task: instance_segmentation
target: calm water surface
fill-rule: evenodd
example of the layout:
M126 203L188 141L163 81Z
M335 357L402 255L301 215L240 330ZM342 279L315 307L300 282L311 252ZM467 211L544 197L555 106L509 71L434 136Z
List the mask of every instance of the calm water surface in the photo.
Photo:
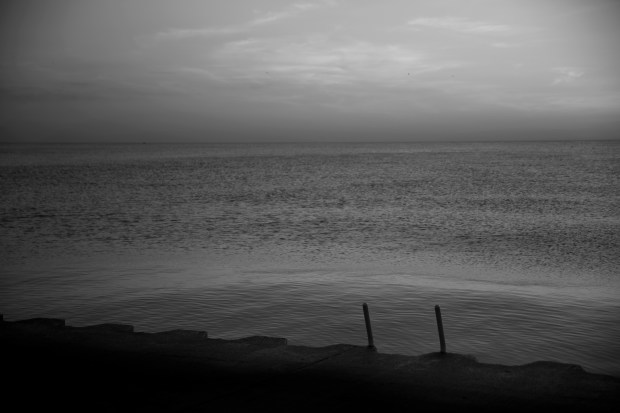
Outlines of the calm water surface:
M620 142L530 142L526 143L228 145L0 145L0 310L8 320L39 316L66 318L71 326L108 322L131 323L144 332L186 327L207 330L212 337L233 338L257 334L287 337L292 344L325 345L337 343L366 344L361 304L369 303L377 347L384 353L419 354L439 349L433 307L441 304L449 351L475 355L480 361L521 364L543 359L580 364L590 371L620 375Z

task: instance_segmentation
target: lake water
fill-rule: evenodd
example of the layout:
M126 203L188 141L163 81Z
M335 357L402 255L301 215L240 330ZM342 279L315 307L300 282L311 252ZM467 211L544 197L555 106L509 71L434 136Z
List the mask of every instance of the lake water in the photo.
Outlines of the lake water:
M206 329L211 337L224 338L264 335L287 337L290 343L317 346L341 343L366 344L362 302L369 305L377 348L383 353L418 354L439 350L434 305L441 305L448 351L475 355L480 361L517 365L544 359L582 365L588 371L620 375L620 142L517 142L489 143L164 145L0 145L0 311L8 321L32 317L59 317L76 326L107 322L131 323L140 331L159 331L176 328Z

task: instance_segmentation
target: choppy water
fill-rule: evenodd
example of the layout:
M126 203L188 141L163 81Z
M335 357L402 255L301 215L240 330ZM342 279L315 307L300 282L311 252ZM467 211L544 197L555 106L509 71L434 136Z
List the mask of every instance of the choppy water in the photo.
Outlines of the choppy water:
M449 351L473 354L481 361L520 364L543 359L581 364L589 371L620 374L620 142L531 142L525 143L401 144L119 145L0 145L0 310L8 320L37 316L62 317L74 325L123 321L146 331L185 328L206 329L212 337L232 338L256 334L284 336L293 344L323 345L339 343L365 344L361 303L369 303L377 347L384 352L416 354L438 350L433 305L441 304Z

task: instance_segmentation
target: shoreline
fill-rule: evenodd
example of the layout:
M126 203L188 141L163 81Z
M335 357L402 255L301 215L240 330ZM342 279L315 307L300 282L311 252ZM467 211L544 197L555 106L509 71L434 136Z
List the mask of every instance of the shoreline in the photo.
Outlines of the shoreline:
M589 373L578 365L541 361L518 366L479 363L472 355L431 353L415 356L381 353L362 346L339 344L322 347L292 346L283 338L256 336L233 340L210 338L206 331L174 330L154 333L134 332L132 325L104 324L82 327L67 326L62 319L38 318L25 320L0 322L0 333L5 375L9 382L4 400L5 405L20 405L24 409L57 407L64 410L127 411L200 411L219 406L233 412L251 409L302 410L358 408L386 411L425 407L453 410L468 408L515 411L541 407L561 410L614 411L620 401L620 377Z

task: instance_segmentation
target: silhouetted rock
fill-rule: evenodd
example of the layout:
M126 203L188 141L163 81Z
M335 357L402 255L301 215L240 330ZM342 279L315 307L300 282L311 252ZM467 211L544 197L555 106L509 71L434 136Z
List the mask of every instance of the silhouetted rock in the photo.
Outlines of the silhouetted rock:
M205 331L192 330L182 329L177 329L173 330L155 333L152 333L156 335L163 336L172 337L180 339L193 338L204 339L208 338L208 333Z
M47 327L60 328L65 327L65 319L49 318L32 318L28 319L16 321L17 323L26 324L34 326Z
M368 351L365 346L341 344L318 348L288 345L285 339L258 336L235 340L212 339L197 331L179 330L157 333L129 332L128 326L109 324L86 327L58 327L58 321L37 321L3 322L0 337L5 383L2 401L6 406L17 406L24 411L47 410L72 411L264 411L392 411L418 410L451 411L525 411L530 409L552 411L615 411L620 399L620 378L589 373L574 365L542 361L521 366L508 366L479 363L471 356L448 353L431 353L418 356L408 356Z
M253 336L245 338L234 340L235 342L252 344L264 347L274 347L287 345L288 341L284 338L280 338L263 336Z
M125 324L107 323L100 324L84 327L82 328L90 330L111 331L125 333L133 333L135 328L131 325Z

